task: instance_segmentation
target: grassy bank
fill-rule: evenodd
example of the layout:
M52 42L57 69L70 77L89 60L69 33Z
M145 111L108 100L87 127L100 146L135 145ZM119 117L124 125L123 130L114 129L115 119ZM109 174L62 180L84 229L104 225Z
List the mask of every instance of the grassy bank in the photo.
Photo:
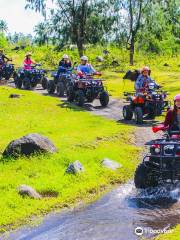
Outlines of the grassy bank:
M53 155L36 156L29 158L21 158L17 160L9 159L8 161L1 158L0 165L0 213L0 225L2 230L8 225L14 226L22 222L30 216L43 213L57 207L61 207L84 199L89 200L91 195L99 192L108 185L118 182L125 182L133 175L134 169L137 163L137 148L132 145L131 133L134 129L133 127L115 123L116 122L92 115L76 107L70 107L66 106L58 99L47 96L42 96L32 92L15 90L7 87L0 87L0 152L2 153L7 144L12 140L29 133L39 133L48 137L52 140L57 147L59 152ZM59 196L55 198L45 198L41 200L34 200L27 198L23 198L18 195L16 189L21 184L26 184L32 186L40 192L55 192ZM78 159L84 165L86 172L79 176L73 176L64 174L69 163ZM101 167L100 162L105 157L116 160L124 166L116 172L109 171ZM21 99L12 99L8 98L11 93L16 93L21 94Z

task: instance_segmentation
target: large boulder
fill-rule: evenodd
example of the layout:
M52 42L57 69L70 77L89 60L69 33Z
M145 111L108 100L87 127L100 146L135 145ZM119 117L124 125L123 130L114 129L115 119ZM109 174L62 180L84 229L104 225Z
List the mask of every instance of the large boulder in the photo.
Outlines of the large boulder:
M6 157L18 157L21 155L29 156L29 155L37 153L53 153L57 151L56 147L54 145L48 138L36 133L32 133L22 137L22 138L17 139L10 142L3 153L3 156Z
M122 167L123 166L119 163L115 161L111 160L107 158L104 158L101 163L102 166L109 169L114 170L115 170Z
M73 162L75 163L70 163L67 169L66 168L66 173L72 174L76 174L79 173L84 172L84 168L81 163L77 160L78 161Z
M20 185L17 189L18 193L22 196L27 196L34 199L41 199L42 197L38 192L31 187L27 185Z

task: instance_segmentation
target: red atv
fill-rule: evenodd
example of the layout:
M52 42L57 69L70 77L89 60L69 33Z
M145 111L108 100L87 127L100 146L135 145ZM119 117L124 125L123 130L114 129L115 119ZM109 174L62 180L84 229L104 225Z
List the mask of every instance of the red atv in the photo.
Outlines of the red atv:
M143 161L137 168L135 173L134 180L136 188L142 188L155 187L162 183L167 182L175 183L180 180L180 131L179 127L170 130L162 124L163 125L156 126L152 128L153 132L155 133L159 131L167 131L163 138L157 139L146 143L147 146L149 146L149 153L145 155Z
M143 122L144 117L149 119L153 119L157 116L161 116L162 112L167 110L169 106L169 101L166 100L167 96L167 92L159 90L157 90L155 84L151 83L147 86L147 87L142 89L141 92L137 93L133 92L124 92L124 96L126 97L126 102L130 103L129 104L124 106L123 109L123 116L125 120L131 120L133 117L133 113L135 118L135 122L138 124L142 124Z
M85 102L93 102L95 98L96 99L98 98L99 99L102 106L105 107L108 105L109 101L109 95L104 86L103 85L103 80L98 78L95 78L95 76L99 76L101 75L100 73L92 74L84 74L80 73L82 74L78 74L76 80L69 83L67 87L67 98L69 102L77 101L78 106L83 106Z

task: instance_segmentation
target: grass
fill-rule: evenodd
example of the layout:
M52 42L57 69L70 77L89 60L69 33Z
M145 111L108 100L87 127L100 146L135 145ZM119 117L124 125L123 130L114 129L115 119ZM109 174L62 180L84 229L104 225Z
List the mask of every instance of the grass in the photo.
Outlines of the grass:
M169 233L163 234L157 237L156 240L179 240L180 232L180 225L176 226L178 227L172 229L172 233Z
M48 155L34 156L30 158L21 158L17 160L9 159L9 161L0 160L0 188L1 192L0 199L0 220L1 232L9 226L13 227L23 223L32 215L40 215L55 208L70 205L82 200L89 201L100 193L102 189L114 183L121 183L126 181L132 176L137 163L137 157L139 150L133 145L132 138L132 133L135 129L134 127L116 123L116 122L92 115L79 108L66 106L64 103L55 98L44 96L40 96L34 93L16 90L5 87L0 87L0 152L2 153L7 144L13 139L18 138L31 132L36 132L44 135L50 138L58 148L59 152L53 155ZM152 70L152 77L159 83L163 85L165 90L170 91L169 100L176 94L180 92L180 77L179 56L172 58L162 56L136 55L135 67L129 67L128 63L128 53L118 49L111 48L112 56L107 60L108 64L113 59L117 58L120 63L120 67L105 69L101 64L97 64L96 69L102 69L104 82L113 97L123 98L123 91L129 91L133 90L133 82L122 80L124 73L118 73L114 71L120 69L125 71L129 69L138 69L144 65L149 65ZM33 49L33 58L38 62L42 62L46 68L54 68L63 52L56 53L51 49L44 48ZM58 193L58 198L45 198L41 200L34 200L27 198L21 198L17 193L16 188L21 184L29 184L40 192L54 192ZM64 172L69 163L77 159L81 161L87 171L83 174L78 176L65 175ZM108 157L121 163L124 166L116 172L109 171L101 167L100 162L104 157ZM25 54L29 49L16 53L10 51L9 55L13 57L16 66L20 66ZM101 55L103 47L94 49L87 49L86 53L90 58L91 62L95 65L95 56ZM7 97L12 93L17 93L22 94L21 99L11 99ZM171 236L173 240L179 233L179 225ZM68 52L73 60L77 59L77 52ZM170 65L167 67L163 66L166 61ZM158 239L165 239L166 235L164 235Z
M0 152L2 153L7 144L12 140L29 133L36 132L46 136L53 141L59 150L59 152L53 155L44 155L34 156L30 158L21 158L17 160L11 159L5 160L2 158L0 162L0 209L1 213L0 218L1 231L9 225L12 227L24 222L25 219L35 214L41 214L56 207L60 207L74 203L81 200L89 201L93 192L98 194L104 187L114 183L127 181L133 174L134 169L137 163L137 155L138 149L132 145L131 135L134 128L130 126L119 124L113 121L92 115L77 107L70 108L66 106L58 99L47 96L42 96L32 92L18 90L5 87L0 87ZM58 193L58 198L45 198L41 200L34 200L27 198L23 198L18 195L16 188L22 184L26 184L32 186L40 192L54 192ZM84 165L86 172L79 176L73 176L64 174L65 170L69 163L77 159ZM113 172L102 168L100 162L105 157L119 161L123 166L119 171ZM21 94L21 98L17 99L7 98L12 93L16 93Z

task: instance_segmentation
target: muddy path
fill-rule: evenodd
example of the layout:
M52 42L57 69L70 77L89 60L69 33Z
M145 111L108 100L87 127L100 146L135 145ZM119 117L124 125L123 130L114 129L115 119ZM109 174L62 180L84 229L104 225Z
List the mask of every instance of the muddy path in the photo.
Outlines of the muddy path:
M103 240L133 240L140 239L141 237L150 238L161 232L167 231L180 222L180 184L160 186L161 187L140 191L135 188L133 181L130 181L129 183L121 185L107 194L97 201L89 205L58 213L51 213L45 217L42 223L35 227L25 226L13 232L7 234L0 237L0 239L19 240ZM122 112L123 102L115 99L111 98L108 108L101 108L98 101L96 101L92 104L86 104L85 109L93 114L99 115L108 118L112 119L118 122L123 122L122 117ZM136 127L135 133L138 146L143 146L145 142L157 137L151 131L152 122L146 122L145 124ZM142 234L141 236L135 235L135 229L139 227ZM38 89L35 91L42 94L46 94L44 90ZM127 124L134 124L132 120L131 122L127 122ZM60 100L65 101L65 99Z

